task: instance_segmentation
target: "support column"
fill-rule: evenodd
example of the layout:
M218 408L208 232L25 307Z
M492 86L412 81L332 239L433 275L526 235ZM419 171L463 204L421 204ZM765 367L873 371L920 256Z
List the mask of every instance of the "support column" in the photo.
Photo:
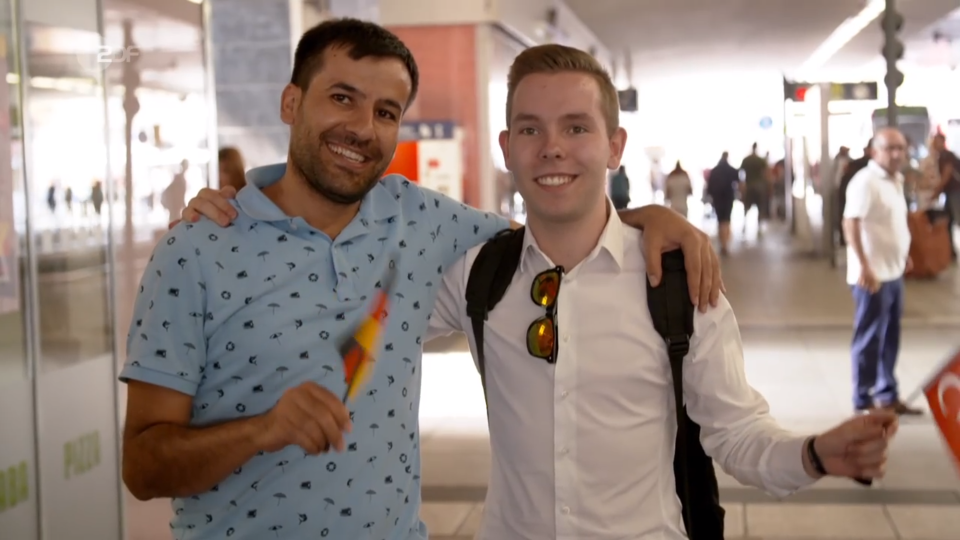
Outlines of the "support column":
M303 31L330 17L352 17L374 21L379 20L379 0L330 0L326 5L327 11L320 11L320 4L314 0L208 0L210 7L210 35L215 82L219 147L234 146L241 151L248 167L286 161L289 141L289 129L279 118L280 96L291 75L295 48Z
M289 142L289 128L280 121L279 113L281 92L289 80L292 69L292 46L299 38L299 32L292 34L291 4L301 5L290 0L208 0L210 5L210 37L212 45L212 63L215 75L216 99L219 146L237 146L249 167L285 161Z

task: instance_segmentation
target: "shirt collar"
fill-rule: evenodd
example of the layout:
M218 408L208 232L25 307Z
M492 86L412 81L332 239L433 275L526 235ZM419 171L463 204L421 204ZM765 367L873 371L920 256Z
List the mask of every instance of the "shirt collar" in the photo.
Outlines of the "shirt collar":
M576 267L579 268L592 261L601 253L606 252L614 264L617 272L622 269L624 256L623 235L623 223L608 197L607 202L609 214L607 222L596 246L586 258ZM524 239L519 268L521 272L533 271L535 262L528 258L531 253L538 254L544 261L553 264L550 260L540 249L532 233L527 228L524 232ZM575 269L565 269L568 274Z
M280 179L286 171L286 163L280 163L254 168L246 173L247 185L238 192L236 200L237 204L241 210L255 220L268 221L286 221L291 219L271 200L260 190L265 187L271 185ZM359 214L353 221L359 221L365 228L369 223L388 219L397 216L400 210L400 203L382 183L378 182L365 196L361 204Z
M894 175L892 175L887 171L878 163L872 159L868 163L868 167L870 167L874 172L879 174L883 178L889 180L893 180L898 181L902 180L902 174L898 172Z

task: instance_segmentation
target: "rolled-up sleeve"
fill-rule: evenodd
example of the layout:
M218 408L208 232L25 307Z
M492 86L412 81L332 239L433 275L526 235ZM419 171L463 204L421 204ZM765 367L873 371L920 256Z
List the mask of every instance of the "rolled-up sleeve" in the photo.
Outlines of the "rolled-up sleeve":
M721 298L720 305L704 314L698 313L695 319L695 333L691 343L691 351L684 365L684 396L689 416L702 427L701 441L706 452L730 475L743 484L759 488L776 497L784 497L815 482L805 471L803 465L803 446L808 436L795 434L784 429L771 417L768 403L760 393L750 386L746 378L741 337L733 311L725 298Z

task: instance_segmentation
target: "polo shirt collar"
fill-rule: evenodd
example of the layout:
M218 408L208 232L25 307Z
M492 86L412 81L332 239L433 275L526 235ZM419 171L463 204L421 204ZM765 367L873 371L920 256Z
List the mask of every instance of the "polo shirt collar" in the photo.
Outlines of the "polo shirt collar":
M255 220L272 222L287 221L296 218L287 215L260 190L280 180L286 170L286 163L279 163L252 169L246 173L247 185L238 192L236 202L242 211ZM390 219L400 214L400 203L382 183L378 182L364 197L358 214L344 232L353 229L354 222L366 229L371 223Z

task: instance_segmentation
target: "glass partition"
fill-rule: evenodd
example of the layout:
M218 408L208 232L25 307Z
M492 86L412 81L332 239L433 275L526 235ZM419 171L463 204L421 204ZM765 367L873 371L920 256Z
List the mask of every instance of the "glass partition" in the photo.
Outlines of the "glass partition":
M29 276L31 267L27 223L27 195L23 172L23 152L21 119L19 53L13 3L9 0L0 0L0 57L6 82L0 86L0 538L31 540L39 539L36 465L33 366L29 360L30 343L28 329L31 325L29 303Z

